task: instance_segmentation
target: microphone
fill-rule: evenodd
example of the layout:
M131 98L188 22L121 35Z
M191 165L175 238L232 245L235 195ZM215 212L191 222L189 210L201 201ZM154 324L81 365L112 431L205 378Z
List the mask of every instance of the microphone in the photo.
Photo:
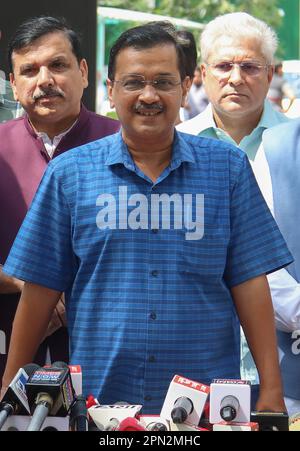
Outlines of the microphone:
M167 431L171 428L169 428L169 423L167 420L163 419L158 415L150 415L144 414L146 415L138 415L137 418L141 425L148 431Z
M220 414L223 420L228 422L232 421L236 418L240 405L239 401L236 397L231 395L226 395L222 400L220 406Z
M0 404L0 431L9 416L15 414L26 414L30 413L27 397L25 389L25 385L27 381L30 376L39 366L33 363L30 363L19 369L15 376L9 385Z
M146 430L154 432L159 432L168 431L168 429L166 425L164 423L160 422L152 422L154 423L149 423L146 428Z
M100 430L117 430L123 420L129 417L135 417L140 411L143 405L132 405L121 403L117 403L112 405L94 405L89 408L88 412L93 421Z
M182 396L175 401L174 406L171 412L171 417L174 423L181 423L185 422L188 417L192 412L194 407L193 406L193 402L188 398L184 396Z
M46 369L41 367L34 372L30 377L25 386L29 404L32 415L32 419L28 427L27 431L36 431L40 430L45 420L48 415L66 416L67 415L74 400L74 391L70 375L70 371L68 365L63 362L56 362Z
M224 421L233 421L239 423L250 423L250 384L248 381L228 379L214 379L210 386L210 405L209 420L212 425Z
M82 395L78 395L75 399L75 400L71 407L70 416L70 426L72 431L88 431L88 425L87 410L85 397Z
M118 430L119 424L120 426L120 421L116 418L111 418L106 426L104 430L107 431L114 431Z
M209 392L209 387L203 384L183 377L178 375L175 375L170 384L162 409L160 415L161 418L169 421L176 424L187 423L198 426Z
M106 431L114 431L118 430L120 423L120 419L116 418L111 418L108 423L104 429ZM130 406L128 405L130 404L125 401L119 401L115 403L114 402L114 406Z

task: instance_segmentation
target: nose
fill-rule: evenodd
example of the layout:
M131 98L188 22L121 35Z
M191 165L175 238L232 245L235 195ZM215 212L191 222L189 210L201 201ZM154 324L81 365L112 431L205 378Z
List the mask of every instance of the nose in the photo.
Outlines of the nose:
M41 66L38 75L38 80L37 82L38 86L45 86L50 87L54 85L54 80L51 71L45 66Z
M234 64L230 73L230 75L228 81L228 82L233 84L236 85L243 83L243 78L241 74L241 69L239 65L238 64Z
M144 87L139 96L140 100L144 101L146 103L150 103L157 102L158 99L159 101L159 96L156 89L149 83L147 83Z

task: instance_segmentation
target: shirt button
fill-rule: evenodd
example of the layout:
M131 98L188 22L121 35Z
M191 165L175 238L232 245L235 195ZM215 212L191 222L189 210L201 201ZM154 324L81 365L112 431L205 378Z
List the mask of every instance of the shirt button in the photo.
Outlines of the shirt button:
M150 319L154 320L158 317L157 316L155 312L151 312L149 316L150 316Z
M148 361L152 363L156 361L156 360L155 356L151 355L151 357L150 355Z
M151 274L153 277L157 277L158 275L158 271L157 270L153 270L152 269Z
M152 396L148 395L146 395L145 397L144 395L144 400L147 401L151 401L152 400Z

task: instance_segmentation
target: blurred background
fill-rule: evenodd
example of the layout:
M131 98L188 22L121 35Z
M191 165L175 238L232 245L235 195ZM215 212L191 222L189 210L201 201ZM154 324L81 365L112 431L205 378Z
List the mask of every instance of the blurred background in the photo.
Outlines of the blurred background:
M110 47L117 37L125 30L133 26L153 20L170 20L179 29L185 29L193 32L198 44L203 25L218 15L230 12L242 11L247 12L265 21L274 28L278 35L280 41L277 58L282 64L283 77L294 94L295 100L287 114L291 117L300 116L300 0L154 0L76 0L25 0L15 0L10 2L6 0L1 0L0 21L1 38L0 43L0 105L2 109L4 118L16 117L20 112L18 106L14 105L8 81L8 66L6 60L6 50L8 41L14 30L22 21L29 17L46 14L66 17L71 26L82 34L83 50L89 65L89 88L85 91L84 102L88 108L102 114L115 116L115 112L110 109L107 99L105 82L107 74L107 64ZM288 99L282 99L283 109ZM3 111L6 107L7 112Z

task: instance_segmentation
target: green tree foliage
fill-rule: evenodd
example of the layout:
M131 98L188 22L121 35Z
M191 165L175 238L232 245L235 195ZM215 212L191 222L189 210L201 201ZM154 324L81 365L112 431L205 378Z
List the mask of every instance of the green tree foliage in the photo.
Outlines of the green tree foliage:
M182 18L205 24L218 15L234 12L246 12L264 21L276 30L278 30L282 21L282 13L279 7L279 0L181 0L100 0L100 6L106 6L137 11L153 13L171 17ZM117 36L127 29L138 24L134 22L118 22L113 26L106 27L106 49L110 48ZM199 52L199 41L201 30L191 30L194 35ZM280 43L277 52L277 57L282 59L283 53ZM107 50L105 60L108 61L108 52Z
M179 18L183 18L203 23L207 22L218 15L232 12L243 11L263 20L273 27L277 29L281 22L281 16L278 0L197 0L101 0L100 5L153 13L165 15Z

